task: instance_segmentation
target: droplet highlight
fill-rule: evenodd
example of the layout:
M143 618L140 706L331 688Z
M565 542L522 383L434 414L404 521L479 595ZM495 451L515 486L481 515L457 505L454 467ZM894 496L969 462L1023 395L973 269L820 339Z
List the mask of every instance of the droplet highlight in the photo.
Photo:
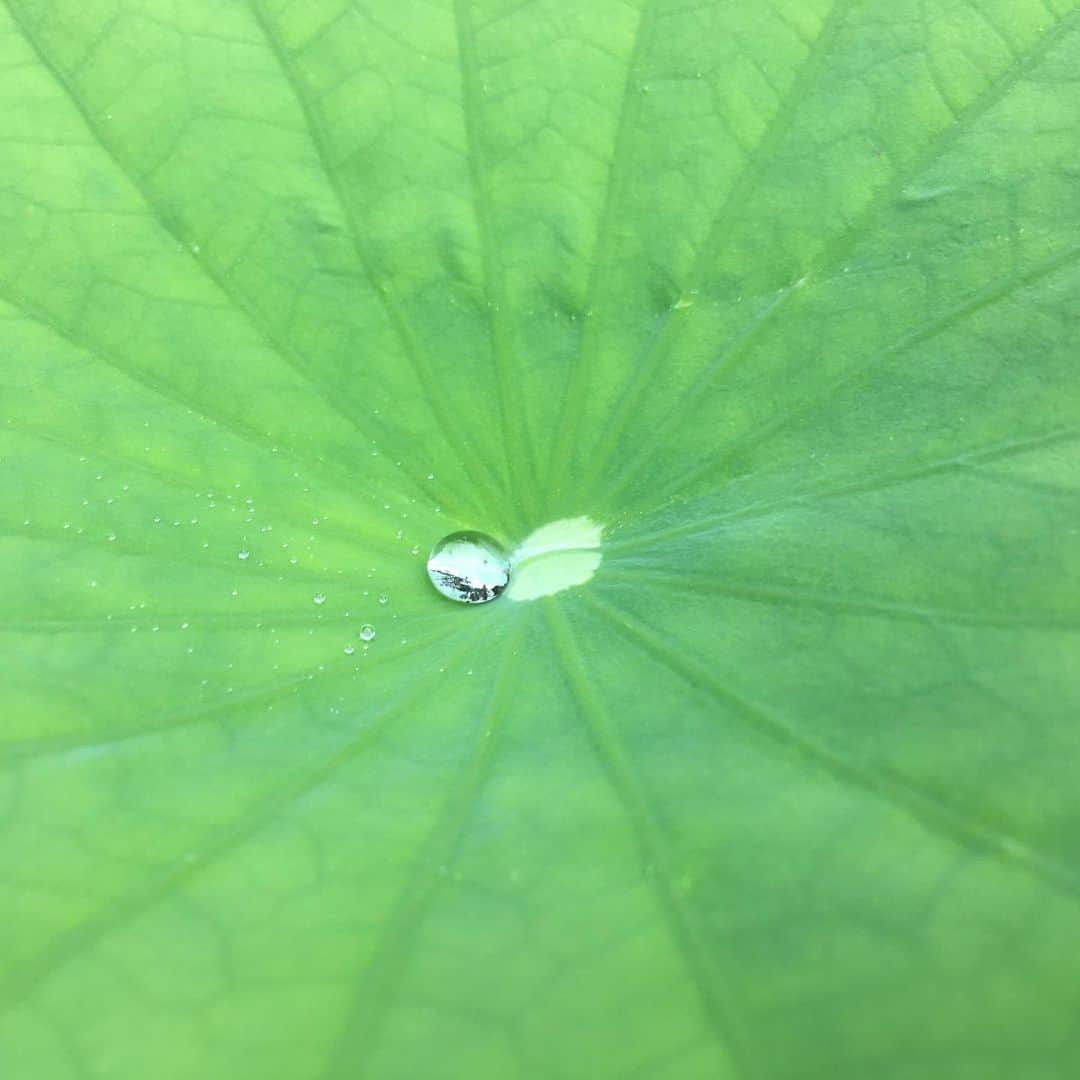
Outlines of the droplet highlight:
M496 540L485 534L473 531L461 531L447 535L433 549L427 563L427 572L436 590L445 597L459 602L474 604L490 602L498 597L506 588L510 579L510 555Z

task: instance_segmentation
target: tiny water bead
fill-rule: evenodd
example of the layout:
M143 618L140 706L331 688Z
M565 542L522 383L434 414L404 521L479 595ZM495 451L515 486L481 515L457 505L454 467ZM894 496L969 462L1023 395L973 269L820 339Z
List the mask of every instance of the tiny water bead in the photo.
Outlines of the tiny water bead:
M462 531L450 534L437 543L427 562L428 575L437 591L452 600L473 604L490 602L498 597L508 585L510 576L510 556L496 540L485 534L473 531Z
M370 624L363 624L359 629L358 635L361 640L367 642L373 640L376 635L375 627Z

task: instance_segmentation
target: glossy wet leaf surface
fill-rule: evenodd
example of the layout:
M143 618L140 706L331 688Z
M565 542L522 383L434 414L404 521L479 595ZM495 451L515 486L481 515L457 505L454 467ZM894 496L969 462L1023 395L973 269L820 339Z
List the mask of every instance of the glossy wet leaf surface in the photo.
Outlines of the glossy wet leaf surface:
M0 739L0 1072L20 1080L403 1078L951 1078L1061 1080L1080 1071L1080 377L1080 80L1080 12L1070 0L778 0L772 3L203 0L4 0L0 7ZM429 586L423 561L440 536L478 528L511 547L548 522L585 516L605 529L602 563L584 583L528 602L450 605Z

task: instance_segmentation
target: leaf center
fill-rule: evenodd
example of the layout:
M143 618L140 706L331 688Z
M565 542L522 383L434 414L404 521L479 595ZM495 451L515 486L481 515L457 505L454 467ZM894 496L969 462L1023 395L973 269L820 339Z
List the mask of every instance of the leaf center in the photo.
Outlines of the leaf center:
M553 594L588 581L603 560L600 549L603 527L584 516L553 521L535 530L513 551L511 563L511 583L506 595L513 601L526 601Z

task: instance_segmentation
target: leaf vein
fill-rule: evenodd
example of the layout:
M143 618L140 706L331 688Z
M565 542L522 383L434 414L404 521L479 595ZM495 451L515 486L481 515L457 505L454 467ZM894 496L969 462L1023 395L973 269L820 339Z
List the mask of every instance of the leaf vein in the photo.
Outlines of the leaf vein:
M908 814L930 832L948 838L965 849L1001 860L1075 902L1080 902L1080 877L1071 867L1045 855L993 824L982 821L947 803L936 793L921 788L908 779L880 765L862 765L840 755L822 743L804 734L724 685L705 665L691 659L622 609L589 593L584 600L645 652L693 686L702 688L751 730L797 756L843 786L866 792Z
M729 993L723 985L700 929L675 885L667 842L632 762L619 739L600 698L589 679L582 654L558 600L541 599L552 640L600 766L624 808L645 869L650 868L659 907L668 922L673 941L697 990L704 1016L727 1051L738 1076L754 1075L746 1051L747 1041Z
M286 783L279 785L235 822L220 829L213 839L153 874L147 883L137 886L84 921L57 935L38 953L22 964L9 968L0 979L0 1015L13 1010L51 976L87 952L113 932L167 901L282 816L286 810L310 795L379 738L387 720L408 707L426 687L429 680L420 680L408 691L387 702L370 717L366 726L313 766ZM475 629L455 655L463 655L477 633Z

